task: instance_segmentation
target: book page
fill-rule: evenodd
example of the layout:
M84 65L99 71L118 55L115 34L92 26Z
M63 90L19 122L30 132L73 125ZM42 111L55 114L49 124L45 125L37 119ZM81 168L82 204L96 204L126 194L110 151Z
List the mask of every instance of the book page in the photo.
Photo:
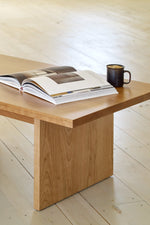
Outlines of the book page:
M21 85L24 80L29 78L32 77L44 75L48 74L47 73L43 71L40 71L36 70L38 71L34 70L36 71L31 71L19 72L11 74L5 75L1 75L0 77L0 81L3 80L3 81L6 80L9 82L10 79L12 83L14 78L15 81L13 82L19 81L17 82Z
M41 70L46 72L49 73L55 72L55 73L59 74L60 73L71 72L76 71L76 69L70 66L53 66L55 67L50 67L42 69Z
M43 76L44 74L44 76L49 74L52 73L56 72L57 73L69 72L76 71L73 67L67 66L54 66L56 67L51 67L39 69L35 70L19 72L10 74L6 74L0 75L0 81L3 80L3 83L6 79L8 81L5 83L8 83L10 79L11 83L12 82L14 81L11 79L15 79L14 83L15 82L18 81L18 86L19 84L21 85L25 79L28 79L32 77Z
M91 88L99 87L107 85L111 85L100 76L93 72L88 70L84 70L86 71L81 71L71 72L59 74L53 73L45 76L41 76L32 78L30 79L32 80L38 84L41 87L50 95L54 95L60 93L70 92L84 89Z

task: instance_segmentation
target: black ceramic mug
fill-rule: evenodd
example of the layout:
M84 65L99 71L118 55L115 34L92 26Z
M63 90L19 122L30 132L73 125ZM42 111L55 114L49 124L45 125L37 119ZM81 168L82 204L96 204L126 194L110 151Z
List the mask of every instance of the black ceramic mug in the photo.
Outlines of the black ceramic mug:
M124 66L119 64L110 64L108 65L107 66L107 81L115 87L122 87L124 83L125 84L129 84L131 81L131 75L130 71L126 70L124 70ZM128 73L129 74L129 78L128 82L125 82L124 79L124 73Z

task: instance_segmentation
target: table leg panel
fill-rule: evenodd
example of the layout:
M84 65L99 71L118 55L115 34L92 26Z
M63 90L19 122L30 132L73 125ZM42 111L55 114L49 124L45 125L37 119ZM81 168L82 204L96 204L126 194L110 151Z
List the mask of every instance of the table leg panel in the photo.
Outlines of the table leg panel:
M40 210L49 206L75 193L112 175L113 173L113 115L108 115L75 128L68 128L39 120L35 120L35 140L34 163L34 209Z

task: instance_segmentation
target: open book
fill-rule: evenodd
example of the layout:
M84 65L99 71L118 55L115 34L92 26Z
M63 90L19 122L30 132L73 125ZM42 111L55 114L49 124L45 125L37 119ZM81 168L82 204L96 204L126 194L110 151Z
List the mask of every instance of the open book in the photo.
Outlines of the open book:
M80 100L97 97L102 96L113 94L117 94L116 89L110 84L101 76L92 71L86 70L80 71L76 71L73 67L65 66L59 66L57 67L52 67L35 70L16 73L10 74L0 75L0 83L2 83L18 89L22 91L46 100L55 104L60 104Z

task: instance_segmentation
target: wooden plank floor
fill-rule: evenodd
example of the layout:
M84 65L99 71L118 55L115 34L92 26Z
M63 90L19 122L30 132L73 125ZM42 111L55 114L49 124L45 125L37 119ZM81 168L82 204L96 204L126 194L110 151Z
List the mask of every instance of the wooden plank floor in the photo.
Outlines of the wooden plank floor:
M114 149L114 175L107 179L83 191L40 212L33 211L33 126L28 124L0 116L0 224L5 225L71 225L146 225L150 225L150 101L148 101L121 111L115 114L115 119L114 138L115 142ZM150 82L149 70L150 50L150 0L139 1L129 0L124 1L118 0L99 1L93 0L82 1L78 0L37 0L39 1L0 0L0 54L5 54L50 63L54 63L60 65L70 65L80 69L91 69L97 72L105 73L105 68L106 64L114 62L123 64L132 72L132 78L138 80L146 82Z

